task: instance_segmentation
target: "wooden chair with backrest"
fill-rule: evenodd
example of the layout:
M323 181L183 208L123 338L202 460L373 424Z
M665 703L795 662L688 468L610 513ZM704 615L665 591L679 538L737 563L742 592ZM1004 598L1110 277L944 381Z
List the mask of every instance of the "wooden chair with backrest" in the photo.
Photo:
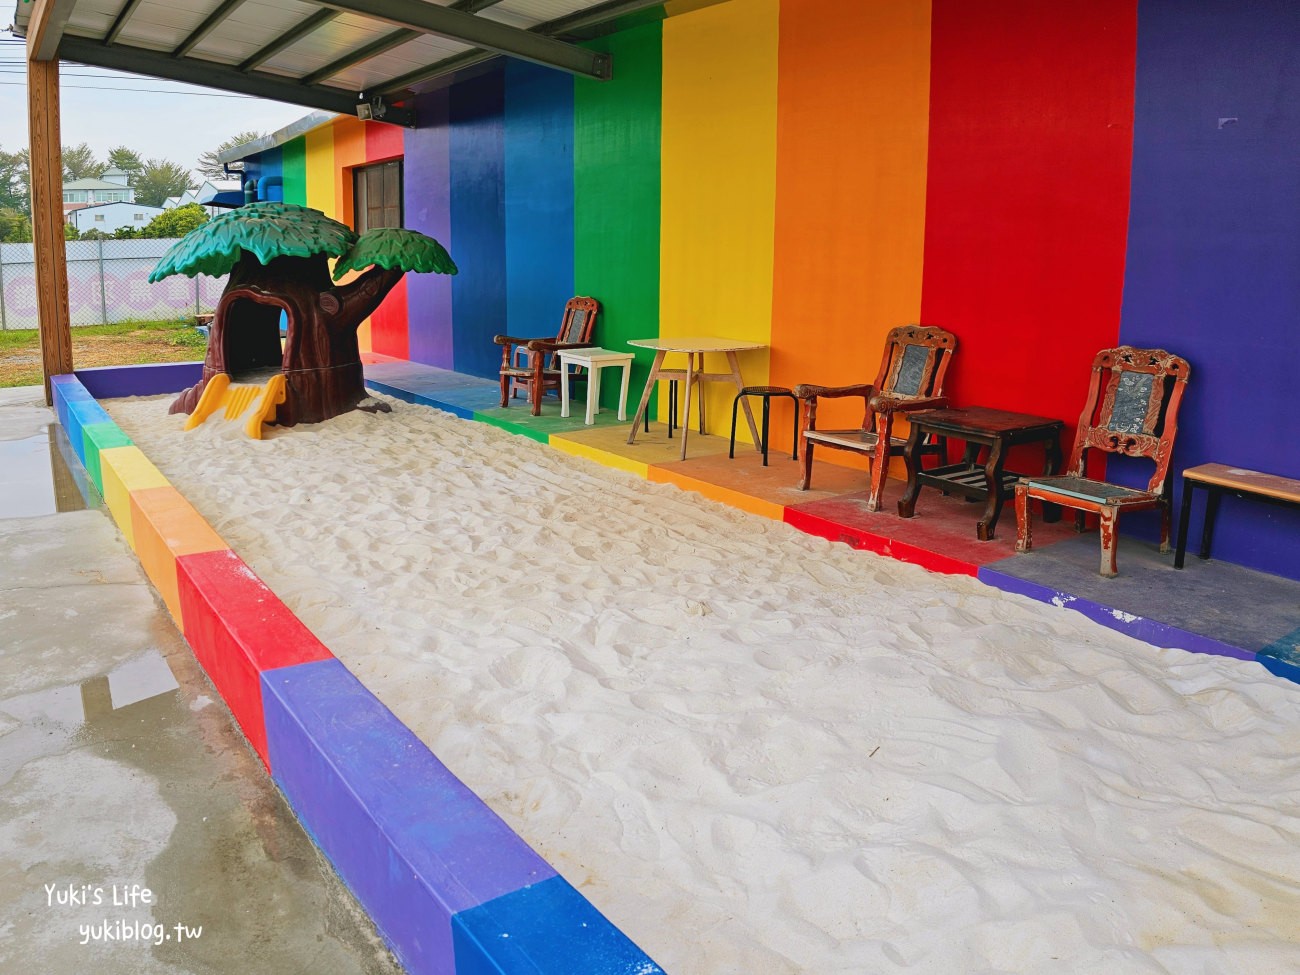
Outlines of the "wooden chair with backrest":
M1100 518L1101 574L1110 578L1116 575L1117 522L1121 512L1159 507L1161 515L1161 552L1169 550L1172 482L1167 476L1177 428L1177 415L1191 368L1185 359L1159 349L1140 349L1127 346L1100 351L1093 362L1090 387L1066 473L1058 476L1022 478L1016 486L1017 551L1026 552L1032 548L1032 523L1028 501L1033 498L1075 509L1077 529L1082 530L1086 511L1096 513ZM1154 460L1155 469L1145 489L1133 488L1085 477L1085 464L1089 450Z
M803 470L799 489L810 489L814 446L819 445L861 453L871 458L870 488L867 501L868 511L879 511L891 451L906 445L903 439L893 437L893 424L895 415L947 406L942 387L956 346L956 337L945 329L916 325L892 329L887 337L880 369L873 384L832 387L801 384L793 391L803 404ZM825 430L817 429L818 402L823 399L861 396L865 402L865 412L861 426L853 429ZM935 443L922 446L922 454L940 452L942 445Z
M561 377L557 352L567 349L594 347L591 338L600 307L596 299L588 297L573 297L566 303L559 331L554 338L525 338L503 335L494 335L494 342L503 347L500 375L501 407L508 407L510 398L522 389L528 391L532 416L540 415L542 397L546 389L558 389Z

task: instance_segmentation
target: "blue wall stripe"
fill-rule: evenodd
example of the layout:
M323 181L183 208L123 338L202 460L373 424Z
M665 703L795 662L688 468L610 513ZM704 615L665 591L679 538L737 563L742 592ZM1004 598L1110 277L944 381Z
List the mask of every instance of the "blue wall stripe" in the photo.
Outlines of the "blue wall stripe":
M554 336L561 320L564 304L574 291L573 76L524 62L509 61L505 75L505 226L507 313L509 334L528 337Z
M473 375L495 378L499 372L501 348L492 342L493 335L506 332L504 201L504 74L498 70L455 87L450 101L450 184L451 228L458 273L453 279L452 291L454 370Z

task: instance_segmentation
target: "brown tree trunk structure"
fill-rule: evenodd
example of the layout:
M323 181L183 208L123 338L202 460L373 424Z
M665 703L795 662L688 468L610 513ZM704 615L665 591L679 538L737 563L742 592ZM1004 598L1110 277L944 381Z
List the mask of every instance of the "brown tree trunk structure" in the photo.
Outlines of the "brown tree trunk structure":
M277 409L275 423L285 426L321 421L356 408L367 398L357 336L358 328L402 277L404 272L373 267L346 285L335 285L330 279L326 255L278 258L265 265L245 251L233 270L215 312L201 381L177 397L168 412L192 414L210 378L226 372L234 383L263 383L277 371L285 374L286 399ZM281 311L287 316L287 336L281 350L280 331Z

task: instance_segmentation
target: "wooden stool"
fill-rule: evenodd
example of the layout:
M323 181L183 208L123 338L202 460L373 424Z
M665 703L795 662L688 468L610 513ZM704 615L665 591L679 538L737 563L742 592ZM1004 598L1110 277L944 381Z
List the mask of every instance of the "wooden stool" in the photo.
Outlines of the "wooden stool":
M798 460L798 430L799 418L798 401L790 388L775 386L746 386L738 393L733 402L733 411L730 438L729 458L734 459L735 438L739 404L744 396L758 396L762 398L761 434L759 448L763 455L763 466L768 466L768 452L770 399L775 396L789 397L794 404L794 447L792 459Z

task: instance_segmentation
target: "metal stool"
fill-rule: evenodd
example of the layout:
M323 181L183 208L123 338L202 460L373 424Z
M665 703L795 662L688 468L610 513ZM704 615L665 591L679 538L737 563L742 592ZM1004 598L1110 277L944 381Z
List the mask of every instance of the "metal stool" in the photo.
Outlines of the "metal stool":
M770 400L773 396L789 397L794 402L794 421L793 425L794 441L793 459L798 460L798 429L799 421L798 400L790 388L775 386L748 386L741 389L734 400L731 426L729 458L734 459L735 439L738 409L741 398L745 396L760 396L762 400L762 415L760 445L763 456L763 466L768 466L768 451Z
M677 425L677 394L678 380L672 378L669 382L669 396L667 426L667 433L668 439L672 439L674 430ZM643 419L643 427L645 432L649 432L649 419L648 410Z

